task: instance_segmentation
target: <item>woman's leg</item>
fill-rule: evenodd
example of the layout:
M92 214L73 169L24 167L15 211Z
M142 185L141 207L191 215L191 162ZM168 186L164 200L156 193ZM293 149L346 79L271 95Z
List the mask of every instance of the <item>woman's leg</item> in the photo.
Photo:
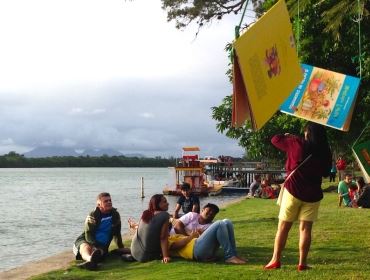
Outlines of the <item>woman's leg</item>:
M279 220L279 223L277 231L275 238L273 255L270 261L266 266L267 267L275 263L280 262L281 258L281 254L286 244L287 238L293 222L289 222L281 220Z
M299 265L307 266L307 258L311 243L311 237L313 222L309 221L301 221L300 224L300 230L299 249L300 254L299 261Z

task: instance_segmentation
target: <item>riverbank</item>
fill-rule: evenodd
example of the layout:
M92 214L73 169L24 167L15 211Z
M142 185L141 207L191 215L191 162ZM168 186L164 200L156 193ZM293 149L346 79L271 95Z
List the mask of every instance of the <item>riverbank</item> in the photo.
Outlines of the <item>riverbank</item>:
M15 280L23 280L28 279L33 276L49 272L55 270L64 269L68 267L74 259L74 257L70 249L69 250L58 254L38 261L31 262L19 267L8 270L9 271L0 272L0 279Z
M219 258L216 262L201 263L174 257L169 264L164 264L159 260L144 263L134 262L124 262L119 258L111 258L102 264L101 268L96 271L90 271L79 269L73 265L65 269L54 271L41 275L34 276L33 280L50 280L54 279L65 280L77 279L112 280L131 279L152 280L175 279L198 279L205 280L222 279L226 280L243 279L311 279L334 279L338 280L353 279L367 279L370 272L370 262L368 258L370 251L370 241L368 237L368 229L370 225L370 209L355 209L344 207L338 207L337 193L325 193L320 208L318 221L314 224L312 244L309 256L309 263L314 269L301 272L297 272L299 227L297 222L292 227L287 244L282 256L282 268L274 271L263 270L263 266L269 261L273 248L273 242L278 222L277 216L279 208L276 204L276 200L260 199L245 199L221 209L216 219L228 218L233 222L238 255L249 260L246 265L233 265L225 264L222 257L222 250L219 250ZM359 270L359 263L353 260L361 260L361 267Z
M68 268L75 259L71 249L46 258L37 261L33 261L19 267L14 268L6 271L0 272L0 279L13 280L25 280L31 277L49 272L56 270L63 270ZM222 209L230 205L238 202L246 198L244 196L224 203L221 206ZM123 240L131 240L132 235L129 233L123 235Z
M28 279L33 276L38 275L52 271L56 270L67 269L75 259L71 249L57 254L52 256L50 256L40 260L30 262L23 265L6 271L0 272L0 279L13 280L24 280ZM128 241L126 240L131 240L132 236L130 233L125 233L127 234L122 235L123 240Z

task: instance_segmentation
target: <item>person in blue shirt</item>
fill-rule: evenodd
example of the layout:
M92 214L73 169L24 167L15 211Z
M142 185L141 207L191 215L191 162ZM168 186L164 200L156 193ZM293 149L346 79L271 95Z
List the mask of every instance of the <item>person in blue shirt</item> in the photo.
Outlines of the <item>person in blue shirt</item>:
M193 194L191 192L190 184L184 182L181 186L181 192L182 194L177 201L177 202L175 210L173 217L176 219L180 217L179 213L180 209L181 207L183 212L185 214L186 214L190 212L194 212L199 213L200 209L200 205L199 198Z
M93 270L97 268L97 264L102 261L104 255L108 253L108 249L111 242L114 239L118 247L117 252L123 254L130 253L130 249L124 247L121 234L121 221L119 213L112 205L112 200L109 193L104 192L99 194L97 198L97 205L94 211L89 214L85 220L84 231L76 240L73 247L73 251L77 260L82 260L86 261L78 265L79 267Z
M335 182L336 178L336 176L337 170L335 161L333 159L332 163L332 166L330 171L330 175L329 182Z

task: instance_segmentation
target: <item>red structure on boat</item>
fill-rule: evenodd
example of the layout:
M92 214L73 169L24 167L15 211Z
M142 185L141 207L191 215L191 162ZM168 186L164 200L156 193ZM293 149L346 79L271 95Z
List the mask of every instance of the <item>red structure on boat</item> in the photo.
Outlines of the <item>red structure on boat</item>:
M195 194L201 196L208 196L210 192L214 191L214 187L209 187L207 180L206 182L205 168L205 164L209 164L211 160L199 160L199 147L194 146L192 147L182 147L182 156L180 160L176 165L174 169L175 175L175 182L173 188L166 187L163 191L164 194L171 195L180 195L181 193L180 187L183 182L189 183L191 187L191 191ZM217 162L217 159L211 162Z

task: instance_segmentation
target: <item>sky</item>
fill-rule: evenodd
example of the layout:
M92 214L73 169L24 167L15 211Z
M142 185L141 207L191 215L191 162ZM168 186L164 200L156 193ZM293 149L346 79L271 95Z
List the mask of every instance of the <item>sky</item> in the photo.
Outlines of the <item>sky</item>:
M193 25L182 31L175 28L175 22L167 22L165 11L161 9L160 0L31 0L0 0L0 155L13 151L23 153L42 146L67 147L79 150L90 149L114 149L126 154L138 153L148 156L179 156L183 146L200 146L202 156L227 155L241 157L245 153L236 141L217 132L216 123L211 116L211 107L219 105L224 97L232 92L232 87L225 74L228 62L227 54L224 50L226 43L232 41L234 36L234 26L239 23L241 15L232 16L205 26L196 38L197 26Z

